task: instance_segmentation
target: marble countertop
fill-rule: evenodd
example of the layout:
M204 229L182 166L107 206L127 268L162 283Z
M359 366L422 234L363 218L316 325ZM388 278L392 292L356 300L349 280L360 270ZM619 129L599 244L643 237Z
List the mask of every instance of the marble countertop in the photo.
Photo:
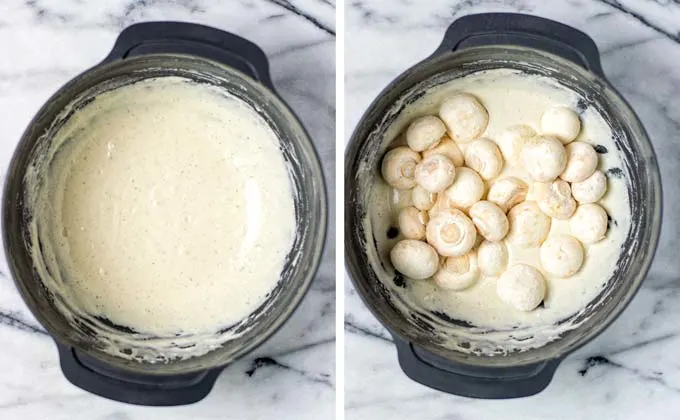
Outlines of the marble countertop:
M676 182L680 152L680 70L680 2L667 0L574 0L560 1L520 0L499 1L491 0L407 2L380 0L357 0L348 4L346 14L346 132L348 137L362 113L383 87L404 70L430 54L439 43L447 26L457 17L471 13L499 11L529 13L557 20L583 30L593 38L600 48L604 70L610 81L629 101L647 128L657 153L664 183L664 208L663 232L654 264L640 292L622 316L598 338L566 359L558 369L550 387L536 397L503 401L476 400L452 396L429 389L407 379L398 367L395 349L387 333L365 307L345 275L346 410L347 420L395 419L444 420L508 420L673 419L680 418L680 365L676 357L680 343L680 262L677 255L680 244L680 220L675 210L680 204L680 183Z
M155 20L175 20L201 23L233 32L256 42L269 56L273 80L279 92L301 118L312 136L323 161L332 209L335 195L335 2L331 0L273 0L220 2L209 0L148 1L144 0L108 0L104 2L85 2L81 0L3 0L0 4L0 171L4 175L15 146L27 124L47 98L63 84L107 55L117 35L124 27L136 22ZM61 374L55 346L24 305L9 276L5 258L0 256L0 419L44 420L267 419L327 419L333 417L335 394L334 350L335 340L334 322L335 312L334 217L332 212L324 261L310 291L299 308L283 329L253 354L229 366L222 374L208 398L193 405L175 408L150 408L127 405L100 398L72 386Z

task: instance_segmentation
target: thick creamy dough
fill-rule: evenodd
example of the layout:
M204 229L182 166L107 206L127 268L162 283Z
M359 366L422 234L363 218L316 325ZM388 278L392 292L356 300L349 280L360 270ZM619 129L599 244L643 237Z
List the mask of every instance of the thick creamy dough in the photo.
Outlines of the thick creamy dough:
M579 272L572 277L561 279L550 275L541 268L538 248L524 249L508 244L510 266L516 263L525 263L539 269L547 280L547 293L543 307L527 313L514 310L499 299L496 292L497 276L482 276L476 284L467 290L451 292L438 288L432 280L406 281L406 288L396 287L388 253L392 246L401 239L402 235L389 239L386 233L391 226L396 226L395 218L401 208L410 205L410 192L393 190L377 175L369 191L364 194L369 209L364 222L365 231L374 236L377 249L367 249L373 268L383 283L410 307L445 313L452 318L467 322L478 331L485 331L487 340L494 337L492 331L515 331L518 327L527 332L527 337L520 339L522 332L511 333L519 340L510 344L496 341L497 348L518 349L540 346L554 339L560 333L576 325L566 323L557 327L557 322L580 312L601 290L614 271L621 248L630 226L630 213L626 180L622 177L608 176L608 192L600 202L612 219L606 239L592 245L585 245L585 261ZM540 133L540 119L543 111L559 104L576 110L579 97L573 92L544 77L524 74L513 70L501 69L476 73L435 88L414 103L407 106L387 131L386 143L399 144L404 140L398 137L412 119L429 114L436 114L441 101L450 93L463 92L474 94L489 111L489 123L482 137L494 139L506 128L519 124L526 124ZM599 169L605 172L609 169L618 168L617 174L621 174L623 166L610 128L602 117L592 107L581 112L582 130L576 140L606 147L607 153L599 155ZM499 179L508 176L515 176L532 185L531 179L521 165L506 161ZM553 220L549 235L569 233L568 220ZM508 334L498 334L499 341L508 339ZM527 200L533 200L531 188ZM488 352L497 352L496 348L487 348ZM459 144L463 152L467 145ZM462 347L461 351L476 350ZM373 243L372 237L367 243Z
M243 319L263 303L278 281L295 234L294 202L287 167L275 133L251 106L222 90L176 77L149 79L101 94L70 118L27 174L28 200L32 218L30 235L33 246L34 261L47 285L63 298L70 310L84 314L104 317L115 323L156 337L216 332Z

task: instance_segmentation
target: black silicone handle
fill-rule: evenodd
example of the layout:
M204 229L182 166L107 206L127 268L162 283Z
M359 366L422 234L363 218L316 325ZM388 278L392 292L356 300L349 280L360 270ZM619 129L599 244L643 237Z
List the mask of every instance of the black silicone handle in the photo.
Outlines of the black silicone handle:
M524 397L539 393L548 386L561 360L554 360L538 364L504 368L497 368L460 365L417 347L413 344L395 337L395 342L397 349L400 366L406 375L413 380L429 387L452 394L474 398L493 399L504 399Z
M234 68L254 78L269 88L274 89L271 79L267 57L257 45L237 35L210 27L198 24L179 22L145 22L132 25L123 30L118 37L112 50L103 62L108 62L129 57L147 54L168 53L193 55L213 60Z
M67 346L57 343L60 359L61 368L66 378L74 385L91 393L113 400L126 403L149 406L174 406L190 404L201 400L210 392L218 376L222 369L213 369L193 374L169 375L148 375L122 371Z
M598 48L592 39L584 33L567 25L547 19L529 15L510 13L483 13L464 16L453 22L447 30L442 42L433 55L434 56L469 47L487 45L513 45L533 48L557 55L571 61L604 78Z

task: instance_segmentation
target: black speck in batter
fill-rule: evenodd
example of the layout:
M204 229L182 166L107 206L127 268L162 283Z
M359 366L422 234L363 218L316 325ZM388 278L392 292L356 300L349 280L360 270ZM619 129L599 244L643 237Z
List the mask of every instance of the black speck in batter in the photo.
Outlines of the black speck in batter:
M393 279L394 284L399 287L402 288L406 288L406 282L404 277L401 273L397 272Z
M582 113L586 110L588 105L585 99L581 98L579 98L577 102L576 108L578 113Z
M614 167L616 168L611 168L606 171L608 173L606 174L615 178L619 178L619 179L623 178L623 171L619 168L618 168Z
M388 239L393 239L397 237L399 233L399 230L395 227L391 226L388 230L386 234Z
M594 148L596 152L600 154L604 154L608 153L608 149L604 146L602 145L595 145Z

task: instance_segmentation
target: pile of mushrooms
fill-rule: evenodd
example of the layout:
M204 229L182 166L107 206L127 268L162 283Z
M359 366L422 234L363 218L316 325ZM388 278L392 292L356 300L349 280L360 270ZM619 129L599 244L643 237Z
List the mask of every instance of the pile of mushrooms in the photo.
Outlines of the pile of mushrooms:
M406 146L393 147L383 158L381 170L383 179L394 189L411 191L411 206L401 209L397 219L402 238L391 250L390 259L395 269L406 277L416 280L432 279L442 289L459 291L472 287L481 276L497 276L497 296L508 305L522 311L533 311L545 298L546 282L541 270L524 263L511 263L507 244L524 248L537 248L542 271L557 278L567 278L577 273L584 262L584 244L593 244L603 239L607 231L608 215L597 202L604 196L607 186L606 175L597 169L598 157L593 145L575 140L582 128L577 112L565 107L555 107L544 112L540 121L540 134L526 124L510 127L494 139L483 137L489 118L487 110L475 96L463 92L449 97L441 104L438 115L423 116L412 121L405 132ZM531 182L531 201L527 201L530 186L520 178L510 176L500 177L506 163L523 169ZM568 220L571 234L549 235L552 219Z

